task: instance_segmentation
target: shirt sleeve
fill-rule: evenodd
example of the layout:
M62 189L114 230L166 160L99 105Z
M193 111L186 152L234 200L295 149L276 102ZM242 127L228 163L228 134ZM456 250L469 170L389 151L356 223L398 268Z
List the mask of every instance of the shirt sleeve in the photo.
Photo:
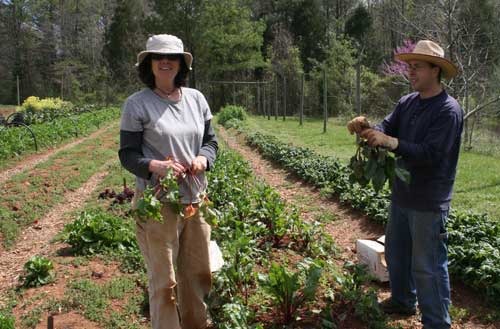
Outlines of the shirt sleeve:
M199 103L202 110L203 115L204 119L205 122L210 121L213 117L210 108L206 99L202 93L200 91L199 93Z
M207 170L211 170L210 169L215 161L218 150L218 141L212 126L211 125L211 120L207 120L205 123L204 133L203 138L202 145L200 150L199 155L205 156L207 159Z
M125 131L135 132L139 132L144 130L143 125L143 119L140 112L141 110L139 106L138 106L136 102L129 98L125 102L122 110L121 119L120 130Z
M120 148L118 153L120 161L123 167L138 177L146 179L150 179L151 175L149 168L149 163L152 159L145 158L141 149L143 132L135 132L120 130Z
M395 154L403 156L405 160L410 161L414 164L433 164L439 161L450 152L455 143L457 136L461 131L462 119L460 114L452 109L448 108L442 110L438 116L432 122L424 139L421 143L413 143L400 139L398 147L395 151Z

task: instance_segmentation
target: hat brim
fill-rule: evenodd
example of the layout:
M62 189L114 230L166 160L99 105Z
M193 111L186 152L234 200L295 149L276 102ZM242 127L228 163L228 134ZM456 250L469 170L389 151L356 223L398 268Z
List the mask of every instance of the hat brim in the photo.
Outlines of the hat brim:
M134 66L139 66L147 55L152 53L159 54L175 54L184 55L184 58L187 66L189 70L192 70L192 66L193 58L192 54L188 52L184 52L180 53L178 52L158 51L141 51L137 56L137 62Z
M406 62L413 60L417 60L422 61L429 62L438 66L442 69L443 77L449 80L457 76L458 72L458 68L451 62L448 59L440 57L429 55L413 53L404 53L395 55L395 59Z

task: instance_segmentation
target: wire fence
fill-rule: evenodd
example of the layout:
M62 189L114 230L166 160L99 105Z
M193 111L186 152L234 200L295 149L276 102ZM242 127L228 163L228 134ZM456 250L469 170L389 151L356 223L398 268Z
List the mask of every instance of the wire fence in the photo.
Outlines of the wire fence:
M273 74L269 79L258 81L222 81L218 80L198 82L198 87L206 96L211 107L216 112L222 107L230 104L244 106L249 113L265 116L270 120L285 120L289 117L297 117L301 126L306 117L323 118L324 124L323 130L326 131L327 123L329 117L341 115L349 115L360 112L360 106L353 103L353 94L350 88L339 88L338 84L329 83L327 73L324 69L321 75L292 74L284 75Z

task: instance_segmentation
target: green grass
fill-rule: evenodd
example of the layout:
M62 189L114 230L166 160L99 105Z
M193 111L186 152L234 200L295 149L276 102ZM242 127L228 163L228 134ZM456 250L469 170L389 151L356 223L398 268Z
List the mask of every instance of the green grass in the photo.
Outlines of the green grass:
M355 138L348 133L344 123L339 120L331 118L328 123L326 133L323 133L323 121L316 119L306 119L302 127L300 126L297 118L287 117L286 121L282 121L281 117L276 120L272 117L270 121L262 117L252 116L248 116L247 123L250 131L255 132L260 132L274 135L283 141L291 143L297 146L309 147L322 154L339 158L343 162L347 162L353 154L355 147Z
M339 119L330 118L327 127L327 132L323 134L323 121L319 119L305 119L303 127L299 126L298 119L289 117L283 122L281 118L277 120L254 116L249 116L247 120L247 129L251 132L260 132L274 135L281 140L299 146L308 147L321 154L336 157L346 165L355 151L355 137L349 134L345 127L346 122ZM480 212L486 212L494 218L500 219L500 171L500 154L489 155L478 153L474 151L462 151L460 156L452 206L458 209ZM486 145L477 145L477 149L485 149Z

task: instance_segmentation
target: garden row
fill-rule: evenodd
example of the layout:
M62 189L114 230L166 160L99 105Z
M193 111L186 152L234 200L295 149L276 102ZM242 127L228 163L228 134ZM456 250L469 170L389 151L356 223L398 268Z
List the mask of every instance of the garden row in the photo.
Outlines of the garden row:
M39 148L47 148L56 146L72 138L88 134L102 126L107 125L116 119L120 116L120 108L104 108L90 112L83 112L79 115L59 117L53 120L38 124L34 124L29 127L34 133ZM18 127L0 128L0 162L31 152L35 151L35 145L33 137L27 128L23 126L16 126Z
M341 202L361 211L382 225L387 221L389 204L389 192L386 188L378 193L370 186L363 187L350 182L349 177L351 173L349 168L333 157L322 156L307 148L299 147L284 143L273 136L258 133L246 135L247 142L252 146L256 147L263 156L281 165L289 171L308 183L338 196ZM500 303L500 221L493 220L486 215L453 210L450 214L447 226L449 234L449 268L451 273L460 278L469 286L483 290L492 303Z
M219 154L216 164L209 173L209 194L219 214L218 226L212 229L212 239L216 240L221 248L225 262L224 267L214 275L212 291L208 299L209 311L214 321L221 328L275 328L282 324L312 324L316 327L329 328L345 327L345 321L354 317L366 322L370 327L387 328L386 319L378 307L376 293L371 289L366 291L363 283L369 279L361 267L347 263L342 269L335 265L334 259L337 252L330 236L324 233L321 223L306 223L301 220L297 210L286 204L275 190L255 179L248 164L234 152L223 150ZM126 304L121 309L128 311L130 321L126 328L138 328L143 309L147 309L147 292L145 288L143 263L134 235L133 219L126 205L114 204L103 208L103 200L76 217L75 221L66 226L60 238L70 244L74 257L104 255L120 260L123 273L140 273L135 288L127 283L125 292L112 294L108 291L98 293L98 286L89 277L67 282L67 293L62 300L54 300L38 309L48 312L58 304L63 313L78 309L88 320L100 323L104 328L116 328L118 320L124 317L103 312L109 305ZM30 282L38 282L27 272ZM60 274L48 280L59 280ZM117 176L116 168L111 174ZM10 316L4 313L6 319Z
M13 246L22 228L35 223L42 226L46 224L41 221L53 207L64 202L65 194L71 191L75 191L97 172L106 168L102 167L112 159L117 157L116 151L118 146L117 126L114 124L97 137L85 141L69 149L60 152L51 157L47 161L40 163L32 169L13 176L0 187L0 228L1 240L5 248L9 248Z

